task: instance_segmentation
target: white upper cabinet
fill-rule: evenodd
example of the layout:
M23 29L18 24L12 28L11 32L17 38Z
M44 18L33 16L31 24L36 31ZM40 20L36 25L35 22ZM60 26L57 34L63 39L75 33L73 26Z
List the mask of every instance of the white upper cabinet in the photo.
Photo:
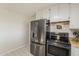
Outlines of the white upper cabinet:
M70 14L68 13L70 12L69 7L70 7L69 4L65 3L66 4L62 3L63 4L56 4L51 7L51 19L50 17L51 21L64 21L68 20Z
M72 29L79 29L79 4L71 4L71 14L70 27Z
M58 9L58 4L54 4L51 8L50 15L50 22L54 22L59 21L58 18L59 20Z
M70 19L68 19L70 15L70 5L66 3L62 3L60 4L53 4L52 7L44 9L40 11L37 11L36 14L36 19L50 19L52 21L65 21ZM50 10L49 11L49 9L50 9Z
M52 22L57 20L54 19L58 18L58 13L57 6L58 8L57 4L55 4L51 7L50 16L50 21Z
M42 18L45 19L49 19L50 15L49 14L49 7L48 9L44 9L42 12Z
M36 14L36 20L44 18L43 17L43 11L37 11Z
M58 10L59 18L61 19L68 20L68 19L70 15L70 4L64 3L62 3L58 5Z
M33 16L32 14L31 18L28 18L32 21L34 21L36 19L34 14Z
M45 10L40 11L39 10L36 14L36 19L49 19L49 9L43 9Z

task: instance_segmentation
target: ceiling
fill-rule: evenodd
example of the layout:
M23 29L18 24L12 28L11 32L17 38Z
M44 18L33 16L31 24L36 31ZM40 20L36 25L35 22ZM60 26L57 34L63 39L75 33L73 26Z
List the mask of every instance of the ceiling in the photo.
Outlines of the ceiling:
M1 2L0 7L5 8L8 10L14 11L22 14L26 16L31 16L32 15L37 11L48 7L52 5L52 3L2 3Z

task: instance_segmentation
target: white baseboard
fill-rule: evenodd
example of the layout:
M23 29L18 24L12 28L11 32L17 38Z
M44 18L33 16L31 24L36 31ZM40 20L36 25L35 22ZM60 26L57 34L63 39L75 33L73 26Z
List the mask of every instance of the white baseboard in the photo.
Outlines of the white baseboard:
M20 46L15 48L10 49L7 51L1 54L0 55L0 56L4 56L9 53L18 49L24 47L26 47L24 43L23 45Z

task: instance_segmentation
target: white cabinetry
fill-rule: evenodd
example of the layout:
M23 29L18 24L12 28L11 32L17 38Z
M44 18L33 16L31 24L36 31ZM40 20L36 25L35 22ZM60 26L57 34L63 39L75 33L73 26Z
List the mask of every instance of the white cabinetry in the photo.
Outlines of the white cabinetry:
M70 27L72 29L79 29L79 4L71 4L71 14Z
M71 47L71 56L79 56L79 48Z
M70 4L64 3L58 5L59 7L58 8L59 12L58 10L59 18L66 20L68 20L68 19L70 15Z
M63 3L60 4L53 4L51 8L50 7L51 10L49 12L49 8L44 9L40 11L37 11L36 14L36 19L49 19L50 17L51 22L58 21L65 21L70 19L68 19L70 15L70 5L66 3L65 4Z
M42 13L43 20L44 19L49 19L50 15L49 14L49 9L44 9Z
M58 18L58 8L57 10L58 6L59 5L55 4L51 7L50 17L50 21L52 21L50 22L57 21L56 18Z
M36 14L36 19L49 19L49 9L43 9L45 10L40 11L39 10Z
M36 14L36 19L42 19L43 17L43 11L37 11Z
M66 3L67 4L62 3L60 4L56 4L52 6L51 11L51 19L50 17L51 21L64 21L69 20L68 17L69 19L70 11L70 5Z

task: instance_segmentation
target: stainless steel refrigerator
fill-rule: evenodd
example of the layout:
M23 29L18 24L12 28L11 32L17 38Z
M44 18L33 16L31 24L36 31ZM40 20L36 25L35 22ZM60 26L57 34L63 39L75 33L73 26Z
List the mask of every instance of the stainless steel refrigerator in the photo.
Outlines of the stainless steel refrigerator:
M36 20L31 22L31 30L30 35L31 33L30 37L31 41L30 39L30 50L31 54L35 55L36 56L43 56L47 55L47 46L46 42L47 38L46 36L50 30L49 29L50 25L48 24L50 23L49 20L45 19L39 19L41 20Z

